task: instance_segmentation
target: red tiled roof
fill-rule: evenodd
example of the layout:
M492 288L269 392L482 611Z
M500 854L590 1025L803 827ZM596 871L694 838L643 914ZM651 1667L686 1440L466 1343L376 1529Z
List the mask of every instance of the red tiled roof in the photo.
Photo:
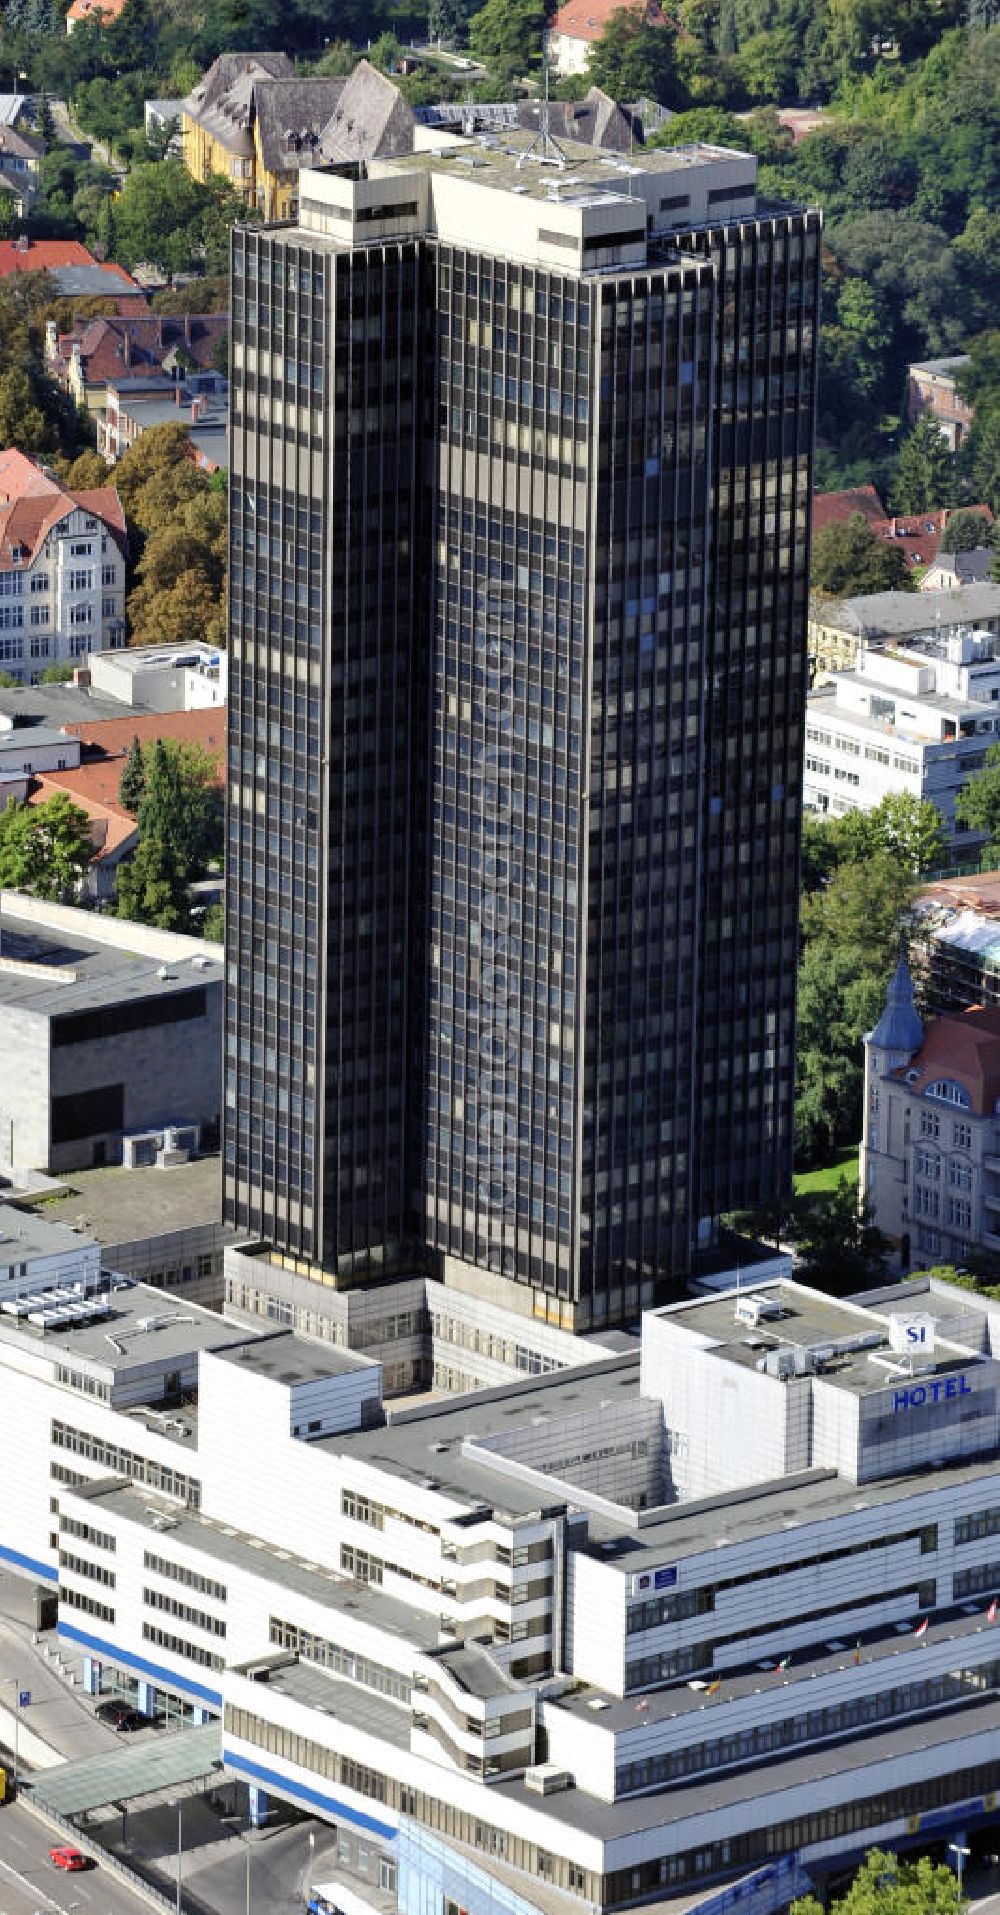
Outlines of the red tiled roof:
M587 41L598 41L612 16L624 7L636 7L636 0L567 0L552 19L549 29L550 33ZM648 24L662 26L669 24L655 0L646 0L643 10Z
M186 353L196 366L206 370L211 364L213 349L218 339L226 336L230 327L228 313L181 316L153 314L147 311L135 316L104 317L76 322L71 331L59 336L57 350L62 370L69 368L75 347L79 349L84 380L91 385L161 371L165 360L175 353Z
M812 506L812 529L814 534L833 523L847 523L855 513L859 513L870 523L876 520L884 520L885 510L881 500L873 484L824 494L814 492Z
M218 759L217 782L223 784L225 776L226 710L223 705L188 712L171 712L132 716L120 719L74 721L63 728L68 734L79 736L85 747L90 747L113 767L115 794L123 761L135 737L144 745L159 738L198 745ZM101 761L96 758L85 762L84 770Z
M53 526L75 509L82 509L102 521L113 534L124 551L126 537L124 512L116 490L112 485L73 493L26 455L12 447L0 453L0 566L14 564L14 553L34 558L42 541Z
M91 821L95 847L92 863L97 863L122 851L135 837L137 829L135 820L115 802L101 796L102 780L89 777L87 771L82 767L76 771L46 773L34 777L26 802L35 805L42 804L62 790L87 814Z
M120 266L98 261L90 251L78 241L17 239L0 241L0 279L16 272L33 272L56 271L61 268L77 266L98 268L114 275L116 280L135 288L137 295L141 291L136 281Z
M951 510L947 508L916 514L886 515L874 486L866 486L825 494L814 494L812 505L812 529L814 535L832 523L846 523L855 512L861 512L872 531L887 542L902 548L909 567L915 569L932 564L937 557L943 531ZM987 505L975 505L966 509L980 512L991 523L993 515Z
M52 495L59 490L58 481L26 454L16 448L11 447L0 451L0 502L6 502L29 495Z
M67 12L67 18L76 22L98 18L105 23L110 24L117 20L124 10L127 0L73 0Z
M941 1079L953 1080L968 1092L971 1109L978 1115L992 1114L1000 1094L1000 1009L976 1007L963 1013L940 1016L929 1025L923 1045L908 1064L892 1074L910 1082L916 1095L927 1091L928 1086Z

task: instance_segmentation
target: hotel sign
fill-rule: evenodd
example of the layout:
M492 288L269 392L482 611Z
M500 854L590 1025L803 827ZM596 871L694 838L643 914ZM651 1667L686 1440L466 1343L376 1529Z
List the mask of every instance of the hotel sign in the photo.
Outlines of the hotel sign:
M930 1403L934 1403L974 1393L966 1375L929 1380L925 1383L913 1385L894 1391L893 1410L897 1412L918 1408Z

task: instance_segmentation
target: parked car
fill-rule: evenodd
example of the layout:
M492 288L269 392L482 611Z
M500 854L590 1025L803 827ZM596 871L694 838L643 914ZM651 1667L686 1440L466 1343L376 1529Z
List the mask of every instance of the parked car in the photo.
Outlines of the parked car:
M95 1710L96 1717L116 1728L124 1717L134 1712L134 1705L125 1698L117 1697L98 1704Z
M75 1872L88 1869L91 1865L91 1859L77 1848L70 1846L53 1847L49 1852L49 1859L56 1868L69 1872Z
M132 1732L152 1725L153 1719L138 1709L125 1698L113 1698L98 1705L94 1712L97 1717L119 1731Z

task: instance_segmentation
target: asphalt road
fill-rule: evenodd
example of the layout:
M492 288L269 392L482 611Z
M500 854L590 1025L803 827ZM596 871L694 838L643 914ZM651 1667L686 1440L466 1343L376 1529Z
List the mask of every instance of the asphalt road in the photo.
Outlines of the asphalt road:
M76 1874L65 1874L55 1869L48 1858L48 1851L62 1839L15 1802L0 1807L0 1915L139 1915L148 1915L149 1906L98 1866Z

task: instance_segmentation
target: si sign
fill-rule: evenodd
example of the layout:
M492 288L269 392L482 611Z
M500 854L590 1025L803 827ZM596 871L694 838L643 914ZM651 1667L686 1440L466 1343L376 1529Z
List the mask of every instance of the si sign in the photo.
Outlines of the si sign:
M965 1374L957 1377L940 1378L924 1384L896 1390L894 1394L893 1407L895 1412L917 1408L923 1405L974 1393Z

